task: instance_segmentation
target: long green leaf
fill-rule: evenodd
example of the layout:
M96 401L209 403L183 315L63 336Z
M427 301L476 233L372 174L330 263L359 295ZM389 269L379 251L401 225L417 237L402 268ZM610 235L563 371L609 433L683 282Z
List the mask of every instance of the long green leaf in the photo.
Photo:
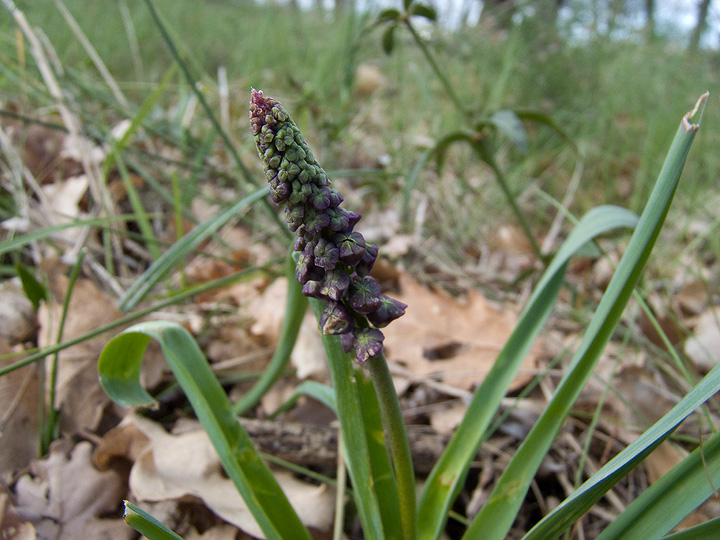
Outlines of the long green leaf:
M536 472L593 369L605 346L614 331L654 245L670 206L686 159L699 125L691 122L708 96L704 95L693 110L683 118L652 193L623 257L589 325L582 341L552 399L504 471L485 505L471 523L463 539L483 538L489 540L500 540L505 537L513 522Z
M709 373L670 411L592 476L569 497L565 500L526 534L522 540L538 540L550 538L557 538L566 530L619 481L623 478L663 441L696 409L720 389L720 366L717 366Z
M77 220L32 231L0 242L0 255L14 251L35 241L50 238L57 233L67 229L83 227L108 227L113 223L131 221L137 219L136 214L125 214L127 215L105 217L103 218L94 218L83 220Z
M677 524L716 492L716 486L720 484L720 433L715 433L711 438L693 451L689 456L654 483L628 506L626 510L617 518L598 536L596 540L644 540L658 538L672 530ZM716 528L716 538L720 536L720 528Z
M183 540L183 538L172 531L154 517L131 502L125 501L125 510L124 514L125 522L141 534L150 540Z
M375 389L370 379L361 369L355 368L355 378L358 388L368 449L373 480L383 523L383 528L386 540L403 538L403 529L401 523L401 514L398 486L388 452L378 400Z
M374 540L381 540L385 538L378 498L373 485L373 475L371 469L368 442L366 438L360 399L351 357L343 351L337 336L323 335L323 343L328 361L328 365L335 393L338 418L341 426L343 447L352 484L356 503L362 524L365 537ZM325 306L323 302L310 298L310 304L316 316L320 316Z
M150 340L154 339L159 342L168 364L212 442L227 474L234 483L267 539L280 540L291 538L310 540L309 535L272 474L262 461L248 436L233 413L229 400L194 339L183 327L175 323L161 321L144 323L133 326L110 341L101 353L98 365L101 384L111 398L122 406L139 406L152 404L152 398L142 387L139 377L142 357Z
M503 348L486 378L476 392L461 423L440 459L430 474L421 496L418 513L418 523L419 539L432 540L439 538L453 502L461 488L470 465L509 386L551 311L562 283L569 258L594 238L610 230L621 227L633 227L637 222L637 215L627 210L612 206L602 206L589 211L578 224L560 248L536 287L515 329Z
M128 311L134 308L145 296L164 276L187 256L201 243L231 219L257 201L269 194L269 186L265 186L239 200L234 204L223 210L207 221L199 225L177 242L149 267L133 284L119 301L119 307L124 311Z

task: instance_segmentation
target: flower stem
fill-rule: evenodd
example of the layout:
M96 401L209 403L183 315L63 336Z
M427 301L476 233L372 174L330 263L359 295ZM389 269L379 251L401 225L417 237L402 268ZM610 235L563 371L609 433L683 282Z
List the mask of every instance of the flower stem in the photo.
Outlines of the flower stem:
M473 145L481 159L489 165L495 174L496 179L520 225L534 252L536 257L545 264L547 264L547 259L543 254L540 246L532 233L529 224L522 211L518 205L503 173L499 166L495 161L494 157L490 151L481 143L475 143Z
M412 25L408 17L404 22L411 34L443 85L448 95L460 114L463 115L467 115L468 111L457 96L452 86L438 65L429 49L425 43Z
M416 491L415 478L411 453L401 409L385 356L381 354L370 358L366 363L378 398L383 426L386 430L399 493L400 513L403 535L406 540L414 540L416 536Z

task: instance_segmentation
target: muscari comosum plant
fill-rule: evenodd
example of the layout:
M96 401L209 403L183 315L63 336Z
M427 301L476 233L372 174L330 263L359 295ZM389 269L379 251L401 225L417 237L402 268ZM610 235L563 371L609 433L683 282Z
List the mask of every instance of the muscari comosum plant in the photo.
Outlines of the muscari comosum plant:
M570 257L603 232L622 227L635 229L624 255L551 401L508 465L482 510L466 523L465 539L504 539L520 509L531 482L617 324L649 256L669 208L708 95L703 95L694 109L683 118L642 217L618 207L602 206L589 211L576 225L544 273L511 335L485 380L476 391L463 420L425 484L416 503L416 485L402 416L383 353L380 327L402 314L405 306L381 293L368 274L378 250L353 229L360 216L340 207L341 198L317 164L291 118L278 102L253 90L250 115L253 133L270 182L273 200L284 205L287 222L297 235L293 274L300 280L290 291L289 311L304 311L303 294L308 295L322 331L333 387L305 383L298 389L320 399L335 411L340 422L342 449L352 486L353 501L366 539L439 539L480 444L488 437L505 392L552 309ZM174 323L157 322L135 325L112 340L100 356L99 369L102 384L110 396L122 405L147 405L154 400L138 382L142 356L150 339L158 340L175 375L216 448L224 467L268 539L309 539L309 535L237 420L235 410L189 332ZM604 530L601 539L659 539L710 496L720 481L720 435L715 434L638 498ZM555 539L565 531L720 388L720 366L706 375L673 409L591 477L527 533L525 539ZM131 503L126 504L128 523L153 540L178 537ZM711 538L720 525L716 519L691 529L692 538ZM341 525L344 491L338 489L338 521ZM335 538L342 536L342 526L337 526Z

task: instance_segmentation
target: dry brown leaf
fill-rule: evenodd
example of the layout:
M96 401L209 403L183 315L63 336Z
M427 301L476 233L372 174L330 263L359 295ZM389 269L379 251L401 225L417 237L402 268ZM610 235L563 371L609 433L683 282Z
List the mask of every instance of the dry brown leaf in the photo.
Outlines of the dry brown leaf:
M469 389L483 380L517 323L517 316L513 311L492 306L478 291L468 290L466 301L462 303L443 293L426 288L405 273L400 275L401 293L393 296L408 305L406 314L384 329L386 353L390 360L401 363L414 373L423 376L437 376L447 384L464 389ZM527 383L532 377L532 371L535 367L539 349L536 345L527 356L510 388L515 389Z
M452 434L462 421L467 411L467 405L462 402L457 402L448 407L441 407L434 410L429 414L430 424L438 433L447 434Z
M238 534L237 528L228 524L219 524L208 529L201 534L195 530L191 530L189 533L184 535L185 540L237 540Z
M708 287L705 281L698 279L694 279L682 286L681 290L677 293L673 299L678 308L678 312L682 313L689 316L699 315L708 305Z
M652 484L678 464L689 455L687 451L666 441L657 447L643 462L647 473L649 483Z
M91 458L92 446L87 442L78 443L69 453L69 443L59 440L51 445L50 453L46 459L33 462L30 473L21 477L16 485L18 515L34 525L39 537L48 540L75 540L79 538L101 538L109 540L128 540L136 535L121 519L106 519L99 517L117 512L126 491L125 480L117 472L110 470L101 472L94 468Z
M231 480L224 473L218 457L205 431L197 430L175 435L167 433L159 424L139 416L131 415L126 418L119 427L113 430L113 438L124 439L117 431L129 430L128 438L138 442L125 445L136 455L141 434L147 441L147 447L138 454L130 474L130 488L133 496L140 500L154 501L181 498L189 495L199 498L216 514L251 535L262 538L262 533ZM291 474L276 471L275 476L305 525L320 530L327 530L331 527L334 513L334 491L326 485L314 486L298 481ZM110 448L101 446L103 453L101 460L108 461Z
M17 514L14 508L11 507L9 497L6 493L0 492L0 537L4 540L35 540L36 536L35 527L30 523L21 519Z
M252 334L261 338L273 347L277 345L284 314L287 292L287 278L278 278L266 288L262 295L252 301L248 309L255 321L249 330ZM308 311L305 316L301 326L297 341L291 355L291 362L297 369L296 377L303 380L309 377L323 380L327 379L327 369L324 350L315 317Z
M698 370L705 373L710 371L720 360L720 309L707 309L700 317L692 335L685 343L685 353Z
M39 414L38 410L40 379L37 365L33 364L13 371L0 378L0 449L0 477L7 481L15 471L26 466L31 458L37 454L38 450L37 439ZM0 340L0 355L10 354L12 350L1 337ZM0 366L4 366L18 360L15 356L0 362Z

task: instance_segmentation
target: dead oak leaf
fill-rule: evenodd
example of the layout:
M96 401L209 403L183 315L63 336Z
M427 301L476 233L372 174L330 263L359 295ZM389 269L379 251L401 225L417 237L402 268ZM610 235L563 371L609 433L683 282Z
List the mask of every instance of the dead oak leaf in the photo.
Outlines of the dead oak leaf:
M34 524L39 537L48 540L74 540L78 538L99 538L107 540L128 540L136 534L121 518L104 520L103 516L117 511L126 492L125 480L115 470L99 471L93 466L91 457L92 447L89 442L80 442L69 453L68 442L60 440L53 444L47 458L32 463L30 473L21 477L16 484L17 512L20 517Z
M463 303L446 294L423 286L404 272L399 279L401 294L392 296L409 305L404 315L384 329L386 353L390 360L404 364L408 369L421 376L435 376L447 384L467 390L482 381L492 366L505 343L517 324L518 317L511 309L495 307L480 292L469 290ZM531 379L539 349L536 345L529 353L510 387L511 391L525 384Z
M137 415L128 415L120 425L105 436L109 444L100 443L95 461L106 463L114 456L127 452L125 456L135 460L129 477L130 490L135 498L142 501L175 500L190 496L200 499L217 515L254 537L263 538L262 533L232 481L224 474L221 463L206 432L202 430L187 431L176 435L167 433L161 425ZM334 515L334 490L327 485L315 486L297 480L289 473L275 472L275 477L305 525L324 532L330 529Z

